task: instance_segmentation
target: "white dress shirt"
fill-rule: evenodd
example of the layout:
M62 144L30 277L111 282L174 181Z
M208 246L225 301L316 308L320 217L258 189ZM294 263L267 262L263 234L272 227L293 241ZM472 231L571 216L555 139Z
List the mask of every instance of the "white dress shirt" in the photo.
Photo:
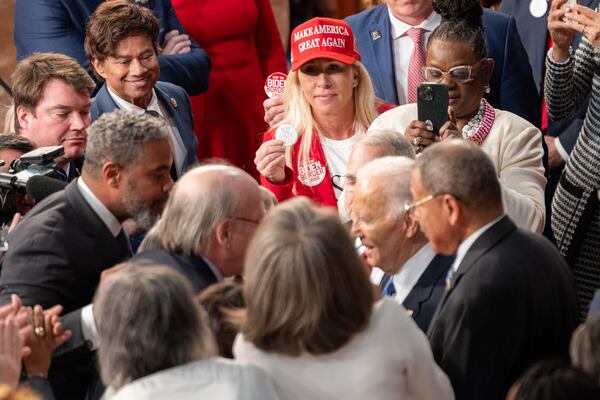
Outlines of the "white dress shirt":
M174 162L178 177L182 175L183 162L186 156L186 150L179 132L173 119L170 118L163 105L159 103L155 90L153 88L151 101L146 109L137 106L122 99L117 95L107 86L108 92L119 108L124 110L135 111L140 113L144 113L148 110L157 112L165 121L169 129L169 133Z
M423 273L436 255L430 243L428 243L424 246L407 261L397 273L393 275L393 282L396 292L394 299L397 303L402 304L408 295L412 290Z
M420 25L413 26L401 21L394 16L388 6L388 12L391 24L391 33L393 45L393 58L395 79L399 105L407 104L408 70L411 56L414 46L414 41L405 33L412 28L421 28L425 30L423 42L426 50L428 40L431 33L441 22L441 16L433 11Z

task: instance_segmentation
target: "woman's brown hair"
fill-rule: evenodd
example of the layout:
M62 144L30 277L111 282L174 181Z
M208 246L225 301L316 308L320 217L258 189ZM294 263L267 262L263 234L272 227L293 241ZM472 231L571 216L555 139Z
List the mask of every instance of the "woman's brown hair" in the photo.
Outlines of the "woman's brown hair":
M374 297L366 272L347 231L335 213L326 209L318 209L305 198L297 198L286 202L272 210L258 229L248 251L245 265L246 277L245 291L247 306L247 315L241 331L246 339L262 350L296 356L305 351L315 355L333 352L343 346L355 335L367 326L370 318Z

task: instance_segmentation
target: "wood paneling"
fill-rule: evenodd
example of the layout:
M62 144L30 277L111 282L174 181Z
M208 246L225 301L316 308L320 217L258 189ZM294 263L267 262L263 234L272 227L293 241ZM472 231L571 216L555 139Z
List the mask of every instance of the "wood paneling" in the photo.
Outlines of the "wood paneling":
M15 60L16 54L12 38L13 30L13 19L15 0L0 0L0 77L10 84L10 76L15 66ZM6 107L11 104L10 96L0 87L0 132L4 124L4 118L6 111Z

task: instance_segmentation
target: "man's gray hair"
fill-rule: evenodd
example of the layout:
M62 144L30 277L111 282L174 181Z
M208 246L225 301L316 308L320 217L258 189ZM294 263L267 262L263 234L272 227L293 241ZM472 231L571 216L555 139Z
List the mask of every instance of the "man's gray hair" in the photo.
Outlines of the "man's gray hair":
M402 133L389 129L374 129L370 130L358 140L355 146L361 145L378 146L388 146L391 150L391 156L402 156L415 159L415 153L410 143Z
M412 168L414 164L414 160L404 156L386 156L372 161L360 168L357 175L357 185L367 185L372 188L377 188L383 195L387 197L386 202L389 208L387 211L399 216L404 212L404 204L412 199L410 188L410 177Z
M153 373L199 359L216 355L216 344L204 311L195 300L189 282L179 273L169 268L147 264L145 265L129 265L122 271L109 278L106 283L100 286L94 301L94 307L98 332L102 343L98 352L101 378L105 384L115 390L128 383Z
M88 135L85 153L86 159L84 164L87 172L93 175L97 175L104 164L108 162L113 162L125 168L132 167L141 156L143 145L147 142L168 139L168 127L162 119L146 114L130 111L117 110L101 115L87 130Z
M414 167L419 171L422 185L432 195L445 194L451 194L463 203L466 208L473 210L481 208L489 209L489 208L501 206L502 201L500 184L493 164L488 155L472 142L458 139L452 139L427 147L417 160Z
M242 193L225 180L216 185L213 190L193 190L190 180L194 175L212 169L218 169L236 171L236 167L221 165L203 165L190 170L175 186L171 194L160 219L150 231L141 246L140 251L160 248L168 252L181 253L189 256L205 252L209 246L218 223L224 219L235 215Z

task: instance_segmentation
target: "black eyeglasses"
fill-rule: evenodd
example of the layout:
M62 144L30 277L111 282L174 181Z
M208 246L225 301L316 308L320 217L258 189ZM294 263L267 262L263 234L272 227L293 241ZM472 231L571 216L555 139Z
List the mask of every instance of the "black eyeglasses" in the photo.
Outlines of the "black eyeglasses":
M427 66L423 66L423 71L424 77L426 81L431 82L438 83L442 81L446 75L449 75L451 79L460 84L464 84L472 81L471 75L473 67L479 64L488 59L487 57L482 59L471 65L461 65L450 68L448 71L444 71L438 68Z
M259 220L255 220L242 217L232 216L231 219L234 219L250 223L257 225L261 222Z

